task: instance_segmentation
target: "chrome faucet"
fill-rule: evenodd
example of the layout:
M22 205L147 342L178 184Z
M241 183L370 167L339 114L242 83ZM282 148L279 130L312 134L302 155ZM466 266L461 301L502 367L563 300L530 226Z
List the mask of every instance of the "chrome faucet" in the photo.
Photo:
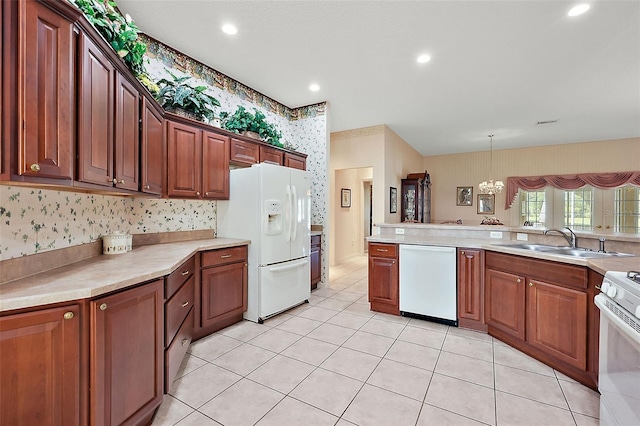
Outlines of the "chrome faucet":
M566 239L569 244L571 248L577 248L576 245L576 236L574 232L568 227L566 227L562 229L564 229L568 230L569 234L566 233L559 229L551 229L545 230L544 235L548 234L550 232L554 232L554 231L559 233Z

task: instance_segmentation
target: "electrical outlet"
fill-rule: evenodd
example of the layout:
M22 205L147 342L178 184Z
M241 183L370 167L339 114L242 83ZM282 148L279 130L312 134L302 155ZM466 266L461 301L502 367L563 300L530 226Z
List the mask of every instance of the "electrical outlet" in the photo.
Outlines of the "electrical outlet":
M499 231L491 231L490 234L490 238L493 239L502 239L502 237L503 233Z
M528 234L524 233L517 233L517 237L516 235L518 241L528 241Z
M405 229L403 228L396 228L395 230L395 234L398 235L404 235L405 233Z

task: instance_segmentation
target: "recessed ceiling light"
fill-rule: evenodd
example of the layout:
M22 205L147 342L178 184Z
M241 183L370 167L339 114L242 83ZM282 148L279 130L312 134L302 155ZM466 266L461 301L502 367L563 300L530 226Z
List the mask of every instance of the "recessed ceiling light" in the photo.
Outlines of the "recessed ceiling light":
M417 62L420 63L425 63L429 62L431 58L430 56L426 54L422 54L417 57Z
M318 84L314 83L313 83L309 86L309 90L313 91L315 92L320 90L320 86Z
M585 4L581 4L576 6L575 6L568 12L568 16L573 17L580 15L584 13L589 10L590 6L591 5Z
M223 32L230 35L235 35L237 32L237 28L232 24L224 24L221 29L222 29Z

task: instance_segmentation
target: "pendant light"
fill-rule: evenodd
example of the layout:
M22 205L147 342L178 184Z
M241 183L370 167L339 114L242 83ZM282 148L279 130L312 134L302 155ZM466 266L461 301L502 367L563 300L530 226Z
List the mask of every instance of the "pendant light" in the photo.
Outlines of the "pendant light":
M504 187L504 183L499 180L495 181L491 178L490 180L481 182L479 186L480 193L487 194L493 194L500 193ZM490 178L492 175L492 167L493 163L492 156L492 139L494 135L492 134L487 136L490 138Z

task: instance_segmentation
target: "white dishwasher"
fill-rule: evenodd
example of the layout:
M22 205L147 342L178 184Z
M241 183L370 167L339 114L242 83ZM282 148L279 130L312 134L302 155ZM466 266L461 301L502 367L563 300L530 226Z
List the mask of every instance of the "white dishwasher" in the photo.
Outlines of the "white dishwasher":
M457 326L457 310L456 247L447 247L401 244L399 262L399 303L401 314Z

